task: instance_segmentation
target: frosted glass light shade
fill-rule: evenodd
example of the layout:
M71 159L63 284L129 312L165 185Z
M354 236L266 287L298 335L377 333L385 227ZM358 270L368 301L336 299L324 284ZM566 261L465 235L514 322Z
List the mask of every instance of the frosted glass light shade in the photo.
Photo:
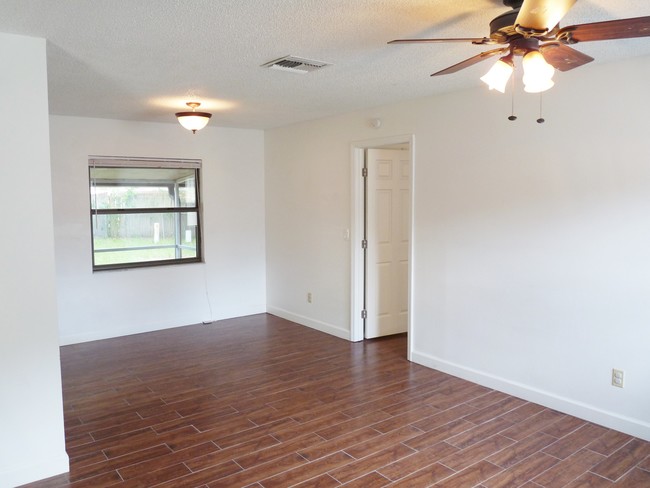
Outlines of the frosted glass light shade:
M180 112L175 114L180 124L185 128L192 131L194 133L199 130L205 127L208 123L211 117L211 113L201 112Z
M547 90L554 86L554 81L549 79L547 80L543 80L536 82L530 82L526 83L524 80L524 90L528 93L539 93Z
M484 76L479 79L487 84L490 90L496 89L496 90L504 94L507 83L511 76L514 69L512 65L499 59Z
M554 67L546 62L542 54L537 51L531 51L524 56L523 61L524 77L523 75L524 91L531 93L538 93L549 89L555 84L552 80L555 71Z

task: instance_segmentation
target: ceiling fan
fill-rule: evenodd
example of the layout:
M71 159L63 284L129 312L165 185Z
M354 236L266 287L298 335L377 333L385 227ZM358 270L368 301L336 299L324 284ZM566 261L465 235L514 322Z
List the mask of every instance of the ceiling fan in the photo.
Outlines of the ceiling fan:
M514 56L523 56L524 82L526 91L535 93L545 91L554 85L552 78L554 70L567 71L591 62L593 58L569 46L589 41L621 39L650 36L650 16L575 25L560 28L559 23L577 0L503 0L503 4L513 9L494 18L490 23L490 36L480 38L396 39L388 44L466 42L478 45L501 45L502 47L486 51L432 74L436 76L454 73L489 58L496 56L502 56L487 74L481 78L490 88L503 92L514 69Z

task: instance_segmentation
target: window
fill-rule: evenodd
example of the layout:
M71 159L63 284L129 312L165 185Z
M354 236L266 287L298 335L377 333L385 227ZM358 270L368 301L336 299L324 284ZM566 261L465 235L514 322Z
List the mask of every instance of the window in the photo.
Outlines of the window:
M201 262L201 241L199 185L199 174L201 162L197 160L167 160L100 158L89 158L90 201L93 257L93 270L99 270L193 262Z

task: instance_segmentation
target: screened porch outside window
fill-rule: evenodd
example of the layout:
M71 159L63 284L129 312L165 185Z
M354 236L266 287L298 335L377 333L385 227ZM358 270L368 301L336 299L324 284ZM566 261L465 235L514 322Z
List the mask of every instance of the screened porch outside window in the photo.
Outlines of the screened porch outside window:
M99 270L184 263L201 261L201 225L199 190L200 161L140 160L106 159L90 158L89 163L93 270Z

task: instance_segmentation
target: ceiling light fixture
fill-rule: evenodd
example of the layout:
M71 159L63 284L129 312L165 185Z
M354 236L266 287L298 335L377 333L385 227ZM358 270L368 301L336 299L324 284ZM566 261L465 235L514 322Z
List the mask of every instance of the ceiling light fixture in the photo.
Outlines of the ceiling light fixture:
M512 59L512 54L510 54L498 60L492 67L480 80L487 84L490 90L495 89L501 93L505 93L505 88L514 70L514 65Z
M529 93L539 93L549 89L555 84L552 80L555 70L553 66L547 63L542 54L538 51L529 51L523 58L523 64L524 74L523 78L524 86L524 90Z
M196 110L201 104L198 102L186 102L186 105L192 109L192 111L180 112L175 114L180 124L185 128L195 134L197 130L204 128L207 125L212 114L205 112L196 112Z
M555 68L546 61L541 53L537 50L528 50L523 57L523 76L524 90L529 93L539 93L547 90L554 86L552 78L555 72ZM504 94L507 83L514 72L513 53L510 54L498 60L486 74L479 79L489 86L490 90L495 89Z

